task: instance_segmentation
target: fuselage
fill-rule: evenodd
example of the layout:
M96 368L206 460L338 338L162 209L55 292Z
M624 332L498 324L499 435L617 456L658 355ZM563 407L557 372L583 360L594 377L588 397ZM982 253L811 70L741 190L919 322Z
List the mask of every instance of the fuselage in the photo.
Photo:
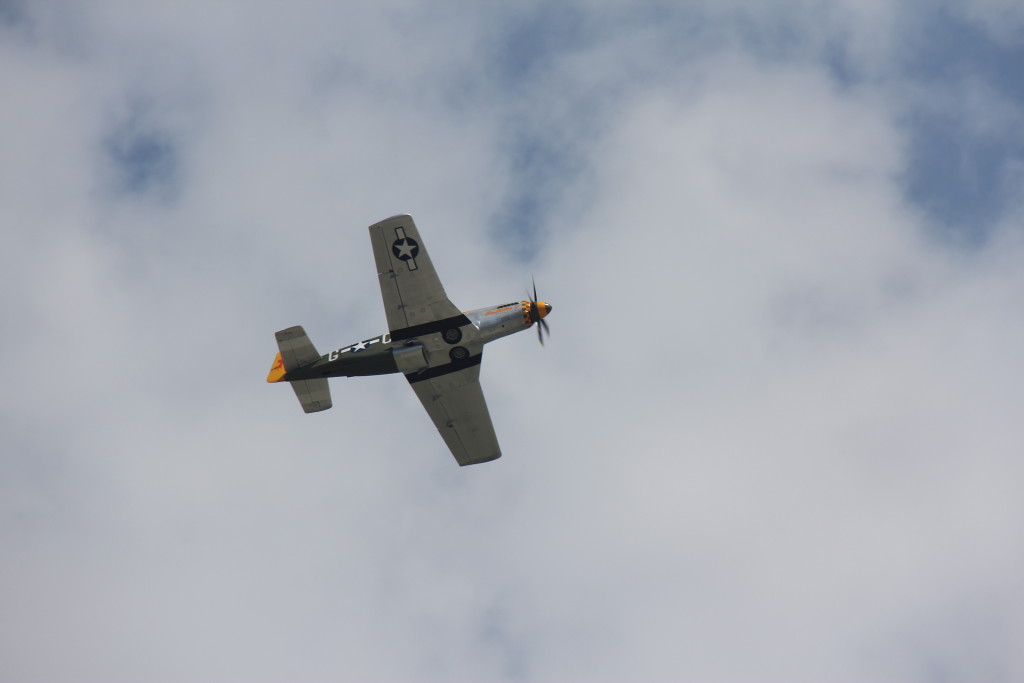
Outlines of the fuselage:
M490 342L526 329L533 325L530 301L517 301L501 305L467 311L450 319L402 330L395 330L330 351L315 362L288 372L282 379L289 381L330 377L376 375L402 372L411 379L436 368L479 364L483 346ZM539 302L539 317L544 318L551 309L549 304Z

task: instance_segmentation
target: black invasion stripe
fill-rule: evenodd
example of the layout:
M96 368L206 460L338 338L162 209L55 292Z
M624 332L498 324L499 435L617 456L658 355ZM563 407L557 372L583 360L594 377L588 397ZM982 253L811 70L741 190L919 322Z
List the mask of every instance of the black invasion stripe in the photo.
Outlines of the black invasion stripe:
M470 324L469 319L463 314L448 318L391 331L391 341L401 341L424 335L441 332L446 329L453 327L460 327Z
M480 364L482 360L482 353L464 360L458 361L453 361L447 364L433 367L419 373L415 373L407 374L406 377L410 384L439 377L466 369Z

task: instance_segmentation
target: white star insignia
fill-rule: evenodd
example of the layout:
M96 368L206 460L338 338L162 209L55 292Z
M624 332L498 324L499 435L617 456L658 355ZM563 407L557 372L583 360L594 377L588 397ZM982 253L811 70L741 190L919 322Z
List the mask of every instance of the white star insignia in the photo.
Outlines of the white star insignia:
M404 257L412 258L413 246L406 240L404 239L397 243L397 246L399 250L399 254L398 256L400 259Z

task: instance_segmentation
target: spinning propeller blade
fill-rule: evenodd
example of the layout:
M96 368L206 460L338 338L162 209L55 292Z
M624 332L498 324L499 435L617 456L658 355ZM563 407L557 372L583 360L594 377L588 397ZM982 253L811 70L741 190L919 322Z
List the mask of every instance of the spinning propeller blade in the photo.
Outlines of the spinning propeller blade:
M547 323L543 318L551 311L551 305L538 300L535 280L532 279L533 292L530 298L530 321L537 323L538 338L542 347L544 343L544 333L550 333Z

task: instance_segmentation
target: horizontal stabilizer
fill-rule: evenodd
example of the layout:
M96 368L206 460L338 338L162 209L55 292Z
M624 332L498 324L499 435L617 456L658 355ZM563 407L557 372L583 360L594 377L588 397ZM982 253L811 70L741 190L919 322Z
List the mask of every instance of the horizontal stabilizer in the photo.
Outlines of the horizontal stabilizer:
M286 380L288 372L315 362L321 358L301 325L295 326L275 333L280 352L278 356L280 365L276 360L267 382ZM305 412L309 413L321 411L331 408L332 404L327 378L289 381Z
M327 378L291 381L291 385L305 412L310 413L326 410L332 407L332 402Z
M302 326L295 326L274 333L276 338L286 371L290 371L317 361L320 357Z

